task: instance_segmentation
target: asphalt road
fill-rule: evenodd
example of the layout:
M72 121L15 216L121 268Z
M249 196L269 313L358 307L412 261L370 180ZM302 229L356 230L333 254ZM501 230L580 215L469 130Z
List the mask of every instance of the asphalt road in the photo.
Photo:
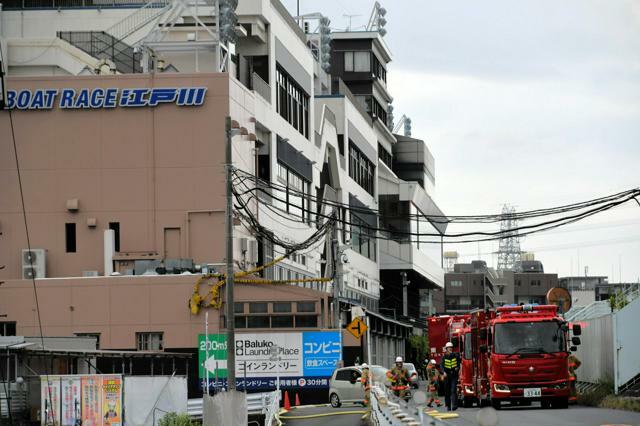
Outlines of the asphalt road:
M496 412L500 426L615 426L640 426L640 414L626 411L576 406L572 406L567 409L543 409L535 404L529 407L505 407L501 410ZM280 417L286 426L325 426L329 424L333 426L359 426L367 424L361 421L362 414L358 413L348 414L336 414L348 412L362 412L363 408L359 406L347 406L337 409L329 407L301 407ZM446 420L450 426L477 426L476 417L480 409L476 408L465 409L460 407L455 413L459 414L459 418ZM321 417L306 418L302 419L288 418L292 416L299 417L322 415Z
M329 424L332 426L359 426L368 424L360 419L364 412L364 408L360 405L349 405L345 404L340 408L333 408L329 406L320 407L316 406L308 407L298 407L287 413L280 416L280 419L285 426L325 426ZM312 418L295 418L298 417L306 417L313 416Z
M496 412L500 426L512 425L525 426L588 426L623 425L636 426L640 425L640 413L591 407L571 406L567 409L543 409L535 404L529 407L505 407ZM455 412L460 414L460 418L449 420L452 425L468 426L477 425L476 419L479 409L475 408L468 409L460 408Z

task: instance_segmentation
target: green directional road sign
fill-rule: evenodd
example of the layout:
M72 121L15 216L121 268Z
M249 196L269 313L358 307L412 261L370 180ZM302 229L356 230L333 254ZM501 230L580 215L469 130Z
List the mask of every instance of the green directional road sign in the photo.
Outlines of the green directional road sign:
M204 334L200 334L198 339L199 357L199 379L205 379L205 367L209 372L209 378L213 380L216 376L216 367L217 369L217 378L227 378L227 343L226 334L210 334L207 340Z

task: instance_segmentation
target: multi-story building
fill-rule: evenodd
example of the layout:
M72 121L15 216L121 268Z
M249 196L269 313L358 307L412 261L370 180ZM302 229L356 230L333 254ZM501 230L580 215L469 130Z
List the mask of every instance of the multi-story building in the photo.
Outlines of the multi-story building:
M446 272L445 280L444 300L437 305L437 312L442 313L459 313L478 308L487 308L509 304L542 304L546 303L546 295L550 289L559 286L557 274L545 273L542 263L538 261L522 261L518 268L520 272L506 271L496 271L486 265L485 261L474 261L468 264L455 264L453 272Z
M4 184L0 186L0 263L7 266L0 271L0 313L8 315L2 329L14 334L37 335L27 280L33 275L40 294L48 301L42 308L44 335L91 334L99 339L101 349L162 349L195 353L198 334L204 331L203 313L190 314L186 304L201 273L224 269L224 117L232 118L232 164L241 175L234 183L238 192L257 193L246 206L269 235L256 234L238 214L234 222L234 261L238 269L249 270L286 253L269 234L289 243L303 241L335 212L339 218L337 231L309 249L291 254L263 272L261 278L280 281L332 276L333 250L338 251L343 279L336 288L324 282L301 282L294 288L237 284L235 328L256 331L316 330L334 328L329 298L340 289L342 327L350 320L349 307L360 305L368 311L372 343L369 355L352 336L344 332L345 362L367 355L373 363L386 364L403 351L410 326L380 312L381 291L391 298L399 271L410 273L410 291L443 285L434 247L399 241L403 264L392 264L390 250L379 241L377 213L383 201L394 197L407 208L407 227L430 226L423 220L410 225L410 213L441 214L433 202L433 160L422 141L392 135L385 116L390 98L386 90L386 65L392 57L379 32L334 33L331 77L310 45L316 34L304 32L278 0L240 1L232 54L218 40L214 3L190 4L177 15L181 2L158 0L147 6L116 0L108 4L75 0L64 3L43 1L33 10L26 2L5 2L0 13L0 39L11 102L23 187L19 188L8 113L0 112L0 171ZM424 156L419 159L426 177L395 174L392 159L396 154L398 171L405 170L402 147L421 143ZM35 270L23 251L27 246L19 191L23 192ZM210 329L224 330L225 315L220 310L210 316Z
M392 99L387 88L387 67L391 59L391 53L379 31L355 31L332 34L331 66L332 86L335 90L346 86L370 120L377 143L363 150L356 140L344 139L344 149L348 159L350 175L357 179L360 175L359 170L372 170L377 177L370 185L372 195L377 197L370 206L378 205L381 213L379 240L380 298L382 311L389 316L419 318L429 309L428 303L432 292L442 288L444 283L441 259L441 236L446 229L446 222L438 223L426 217L445 216L433 200L435 184L434 159L424 141L406 136L393 134L390 103ZM431 234L427 237L417 238L417 234ZM421 308L421 299L427 302Z

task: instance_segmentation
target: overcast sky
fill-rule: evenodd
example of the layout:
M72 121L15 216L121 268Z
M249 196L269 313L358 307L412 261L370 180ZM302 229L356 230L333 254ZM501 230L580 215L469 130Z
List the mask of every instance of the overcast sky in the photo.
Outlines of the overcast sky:
M393 97L396 119L404 113L412 119L413 136L425 140L436 159L436 201L447 214L499 213L502 203L513 203L519 211L554 206L589 199L640 186L640 0L487 0L479 1L441 0L394 0L381 3L387 10L386 41L394 56L388 72L388 87ZM547 272L556 272L561 276L581 273L587 265L590 275L607 275L615 280L640 281L640 207L633 203L578 224L521 240L522 250L535 252ZM300 13L319 12L329 16L336 31L349 25L345 14L361 14L352 18L353 29L366 25L374 2L367 0L300 0ZM480 257L495 266L497 243L453 245L465 262ZM295 15L296 0L284 0L285 5Z

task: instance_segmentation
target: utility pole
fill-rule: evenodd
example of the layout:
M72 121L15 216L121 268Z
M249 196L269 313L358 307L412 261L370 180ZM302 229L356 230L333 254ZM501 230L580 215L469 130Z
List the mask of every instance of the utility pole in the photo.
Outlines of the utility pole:
M226 215L225 228L226 250L226 318L227 340L227 390L231 391L236 389L235 354L235 329L234 306L234 293L233 250L233 228L232 175L232 138L231 117L226 117L225 121L226 175Z
M408 286L410 282L407 279L407 273L404 271L400 272L400 273L402 281L403 301L403 315L404 317L408 317Z
M343 277L342 251L339 244L337 225L338 223L339 212L335 211L335 218L336 220L333 226L331 250L335 267L335 273L333 289L333 325L339 334L340 348L340 363L342 363L343 356L342 351L342 331L340 315L340 303L339 299L340 297Z

